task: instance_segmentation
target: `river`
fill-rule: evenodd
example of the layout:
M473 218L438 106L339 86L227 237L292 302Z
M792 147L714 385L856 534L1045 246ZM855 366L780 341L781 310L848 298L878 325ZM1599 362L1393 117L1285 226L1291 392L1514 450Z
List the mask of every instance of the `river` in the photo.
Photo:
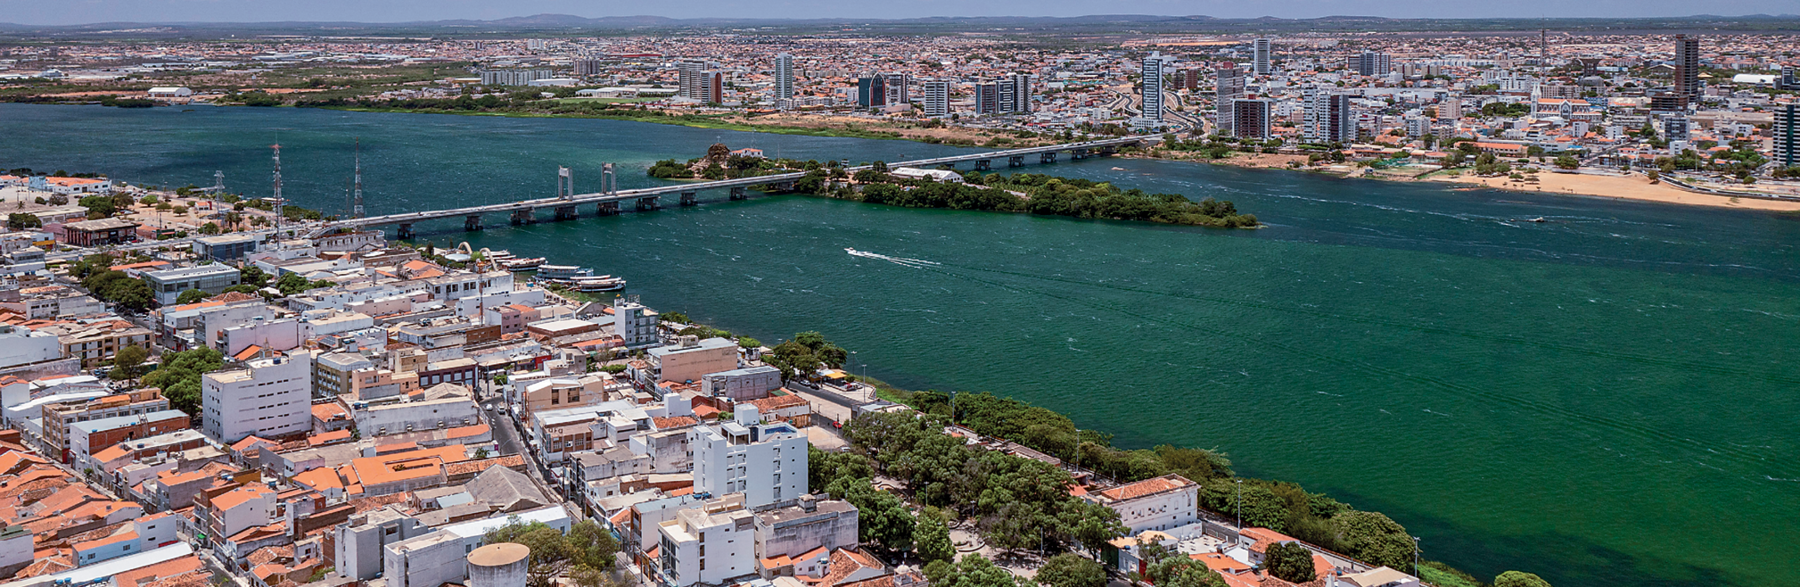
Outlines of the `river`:
M1800 386L1800 221L1765 213L1391 183L1160 161L1103 159L1026 168L1145 189L1227 199L1269 225L1258 231L1230 231L1004 214L901 209L791 196L725 202L719 193L701 206L465 234L446 224L422 235L445 246L461 240L625 276L646 303L773 343L799 330L816 330L857 353L852 368L905 387L994 391L1067 413L1081 426L1114 432L1123 445L1181 444L1223 449L1246 474L1290 480L1393 517L1421 537L1424 553L1489 579L1507 568L1537 572L1560 587L1614 585L1792 585L1800 582L1800 411L1795 392ZM268 195L268 144L282 143L286 195L297 204L342 214L354 136L361 138L369 214L551 196L557 165L574 167L578 190L597 186L600 162L619 162L622 188L654 185L642 172L654 159L698 157L715 140L784 157L900 160L960 151L918 143L740 133L616 121L502 118L245 108L123 110L94 107L0 105L0 166L102 172L131 182L210 185L216 168L234 191ZM847 247L937 263L909 267L845 254Z

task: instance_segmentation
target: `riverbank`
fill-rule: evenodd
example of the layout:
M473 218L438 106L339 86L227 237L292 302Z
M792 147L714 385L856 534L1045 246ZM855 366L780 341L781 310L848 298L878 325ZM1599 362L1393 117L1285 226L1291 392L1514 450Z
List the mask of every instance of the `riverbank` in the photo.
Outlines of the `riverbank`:
M1434 176L1425 180L1513 191L1599 197L1687 205L1770 211L1800 211L1800 201L1785 201L1704 194L1681 189L1665 182L1652 183L1642 176L1622 176L1552 173L1537 173L1534 181L1515 181L1505 176L1491 177L1478 177L1471 175L1449 176Z

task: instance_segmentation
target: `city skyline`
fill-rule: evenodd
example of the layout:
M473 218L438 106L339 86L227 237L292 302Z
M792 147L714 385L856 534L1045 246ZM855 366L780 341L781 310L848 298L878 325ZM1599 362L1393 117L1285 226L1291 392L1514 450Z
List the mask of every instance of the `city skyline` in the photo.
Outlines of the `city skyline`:
M650 16L668 18L772 19L855 19L888 20L940 17L1065 17L1096 16L1091 4L1062 0L1037 3L1025 9L928 0L900 5L849 5L811 0L785 0L753 7L714 0L676 0L647 11L635 6L616 11L577 0L537 0L499 5L468 0L359 2L347 0L323 0L302 5L261 3L248 0L88 0L67 3L36 0L0 0L0 23L34 26L63 26L104 23L240 23L309 22L405 23L447 20L495 20L546 15L571 15L586 18ZM1129 0L1108 5L1107 15L1206 16L1231 19L1262 18L1306 19L1333 16L1451 19L1520 18L1638 18L1699 16L1794 15L1794 5L1781 0L1726 0L1708 4L1699 12L1692 3L1662 0L1573 3L1533 0L1503 4L1454 4L1421 0L1378 2L1363 0L1280 0L1250 4L1221 1Z

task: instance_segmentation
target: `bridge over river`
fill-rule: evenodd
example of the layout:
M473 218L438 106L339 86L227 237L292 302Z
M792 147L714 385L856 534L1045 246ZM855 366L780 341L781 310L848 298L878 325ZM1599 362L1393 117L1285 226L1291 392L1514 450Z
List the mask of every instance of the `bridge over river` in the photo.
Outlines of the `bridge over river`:
M415 223L461 217L466 230L482 230L484 215L508 213L510 224L519 225L537 222L536 210L553 209L555 220L577 219L579 206L594 204L598 215L618 214L623 203L630 203L638 210L661 209L661 197L677 194L679 205L697 205L699 191L728 189L732 200L746 199L748 187L773 186L786 190L805 175L805 171L627 190L607 189L595 193L574 194L572 189L558 197L458 208L393 214L333 221L318 225L309 233L314 237L342 229L358 230L383 226L396 226L399 239L413 238ZM975 170L989 170L996 161L1005 161L1009 167L1019 167L1031 163L1054 163L1065 151L1071 160L1111 154L1121 147L1145 142L1148 138L1135 136L888 163L890 167L936 167L972 163ZM852 173L871 167L862 165L845 169ZM603 188L610 182L603 176Z

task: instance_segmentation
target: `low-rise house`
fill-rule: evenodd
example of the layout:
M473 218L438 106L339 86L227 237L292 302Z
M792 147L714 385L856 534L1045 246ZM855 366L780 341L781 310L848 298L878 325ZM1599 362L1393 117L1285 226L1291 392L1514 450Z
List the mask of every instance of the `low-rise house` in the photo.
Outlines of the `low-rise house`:
M98 469L98 465L91 457L94 453L121 443L144 439L191 428L192 417L178 410L162 410L150 413L121 416L71 423L68 429L68 462L79 470Z
M473 390L462 385L444 383L404 396L398 396L402 400L371 403L358 402L352 405L353 417L357 428L364 436L373 437L418 431L468 426L481 423L481 408L475 401Z
M1198 484L1177 474L1169 474L1116 487L1084 496L1088 500L1108 507L1119 513L1121 521L1133 535L1149 530L1165 530L1189 524L1198 520Z

